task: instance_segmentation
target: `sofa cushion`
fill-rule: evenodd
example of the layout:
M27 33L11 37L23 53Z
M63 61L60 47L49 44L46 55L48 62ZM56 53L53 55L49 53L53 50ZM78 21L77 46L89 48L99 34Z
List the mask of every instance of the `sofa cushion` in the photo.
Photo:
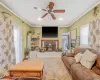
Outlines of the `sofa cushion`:
M91 52L95 54L100 55L100 51L99 53L97 50L92 49Z
M89 48L84 48L76 47L74 50L74 55L75 55L80 52L83 53L88 49L89 51L93 50Z
M74 74L78 71L82 71L85 67L80 64L81 63L78 63L71 65L71 70L70 68L71 72L72 73Z
M75 80L92 80L91 77L86 74L83 73L84 69L85 71L85 67L84 67L80 64L73 64L71 67L71 71L70 71Z
M88 49L86 48L80 48L80 52L83 53Z
M95 75L95 71L94 73L93 71L86 68L79 63L78 64L74 64L72 65L70 70L72 71L70 71L75 80L100 80L100 76L96 74Z
M74 61L76 60L74 59L76 58L72 57L63 56L62 59L67 68L70 69L71 65L77 62Z
M75 57L76 63L80 62L81 59L83 54L81 52L75 55Z
M86 50L82 57L82 59L80 61L81 64L85 67L89 69L91 69L91 68L95 62L97 57L97 55L93 53L88 50Z
M93 71L100 76L100 68L99 68L95 66L92 68Z

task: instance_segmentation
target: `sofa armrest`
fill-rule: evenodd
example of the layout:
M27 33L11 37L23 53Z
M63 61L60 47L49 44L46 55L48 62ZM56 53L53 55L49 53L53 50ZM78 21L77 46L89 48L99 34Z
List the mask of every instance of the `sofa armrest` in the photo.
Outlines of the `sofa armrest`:
M66 56L69 57L74 57L74 53L66 53Z
M89 69L82 71L89 76L86 76L91 79L89 80L100 80L100 76L91 70L87 70Z

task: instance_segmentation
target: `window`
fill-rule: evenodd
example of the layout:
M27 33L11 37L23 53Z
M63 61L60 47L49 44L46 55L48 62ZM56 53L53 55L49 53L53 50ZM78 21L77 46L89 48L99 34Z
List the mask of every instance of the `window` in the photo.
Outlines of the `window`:
M19 30L18 25L14 24L14 41L15 47L16 59L16 63L20 62L22 58L22 38L20 28Z
M83 45L88 46L88 42L89 32L89 24L87 24L83 26L80 30L80 45Z

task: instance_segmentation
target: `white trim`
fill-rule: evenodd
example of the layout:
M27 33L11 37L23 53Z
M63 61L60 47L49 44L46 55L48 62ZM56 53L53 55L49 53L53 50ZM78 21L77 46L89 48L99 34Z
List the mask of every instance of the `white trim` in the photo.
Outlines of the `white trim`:
M67 26L69 27L75 23L76 22L82 17L90 11L99 4L100 4L100 1L96 3L93 7L89 9L77 18L75 19L77 20L75 20L70 24Z
M27 22L19 16L13 11L10 9L5 5L1 2L0 3L4 8L5 8L16 16L20 19L31 27L33 26Z

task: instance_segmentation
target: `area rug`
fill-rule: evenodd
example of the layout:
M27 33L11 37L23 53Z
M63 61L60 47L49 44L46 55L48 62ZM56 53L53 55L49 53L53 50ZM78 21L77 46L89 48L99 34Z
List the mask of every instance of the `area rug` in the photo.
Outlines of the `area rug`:
M63 62L62 62L61 58L38 58L44 61L45 65L44 64L43 76L43 80L72 80L72 77L68 71L65 67ZM35 79L16 79L19 80L37 80Z
M42 58L42 61L43 59L45 63L44 70L43 76L44 74L43 79L44 80L72 80L72 76L70 75L68 70L65 68L64 64L61 59L62 58Z

